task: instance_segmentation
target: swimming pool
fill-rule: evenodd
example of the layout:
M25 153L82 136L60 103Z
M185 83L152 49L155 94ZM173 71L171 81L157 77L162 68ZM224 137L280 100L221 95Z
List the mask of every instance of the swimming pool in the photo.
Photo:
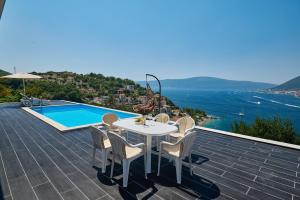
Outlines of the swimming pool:
M62 105L48 106L29 108L23 108L28 112L34 115L40 119L44 121L53 126L61 131L71 130L90 126L91 125L101 124L103 116L108 113L112 113L117 115L120 119L136 117L139 116L138 114L100 107L90 105L82 104L73 104L69 105Z

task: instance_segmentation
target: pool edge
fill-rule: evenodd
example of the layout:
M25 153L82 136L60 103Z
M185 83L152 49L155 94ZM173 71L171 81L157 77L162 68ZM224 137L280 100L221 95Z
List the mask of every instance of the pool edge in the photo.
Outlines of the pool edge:
M44 122L57 129L61 132L65 132L80 129L89 127L90 126L101 125L104 123L97 123L85 125L70 127L70 128L63 125L41 114L35 111L30 107L21 107L21 109L25 111L39 119ZM77 104L79 104L94 107L110 110L124 113L138 115L134 117L129 117L132 118L140 117L141 115L141 114L125 111L109 108L82 103L74 102L70 101L66 101L64 102L73 103L68 105ZM63 106L61 105L47 105L50 106ZM44 107L48 107L46 106L41 106Z

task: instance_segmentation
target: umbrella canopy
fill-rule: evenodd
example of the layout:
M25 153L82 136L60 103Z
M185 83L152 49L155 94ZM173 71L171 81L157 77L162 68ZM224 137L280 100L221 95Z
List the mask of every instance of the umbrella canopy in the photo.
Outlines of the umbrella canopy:
M38 79L42 78L41 76L25 73L16 73L14 74L8 75L0 77L1 78L16 79L23 79L24 95L26 94L25 83L25 79Z
M38 79L42 78L41 76L25 73L15 73L17 74L13 74L0 77L3 78L19 79Z

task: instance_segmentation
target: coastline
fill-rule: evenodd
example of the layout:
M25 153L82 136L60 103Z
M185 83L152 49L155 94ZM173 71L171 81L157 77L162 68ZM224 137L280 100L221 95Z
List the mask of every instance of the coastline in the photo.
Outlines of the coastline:
M200 121L197 122L197 125L200 126L205 127L205 125L209 123L214 123L212 122L216 120L220 118L219 117L213 116L207 115L209 116L203 117L202 117Z

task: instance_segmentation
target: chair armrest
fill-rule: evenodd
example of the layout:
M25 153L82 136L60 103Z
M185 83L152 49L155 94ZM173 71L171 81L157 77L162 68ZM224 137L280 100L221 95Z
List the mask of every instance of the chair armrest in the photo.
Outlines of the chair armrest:
M142 143L134 144L134 145L129 143L127 144L131 147L137 148L135 147L144 147L145 145L146 144Z
M159 143L169 145L173 145L173 143L165 141L162 141Z
M196 127L193 127L188 129L184 132L186 133L191 131Z
M160 146L164 145L173 146L177 143L172 143L164 141L163 140L160 144Z

